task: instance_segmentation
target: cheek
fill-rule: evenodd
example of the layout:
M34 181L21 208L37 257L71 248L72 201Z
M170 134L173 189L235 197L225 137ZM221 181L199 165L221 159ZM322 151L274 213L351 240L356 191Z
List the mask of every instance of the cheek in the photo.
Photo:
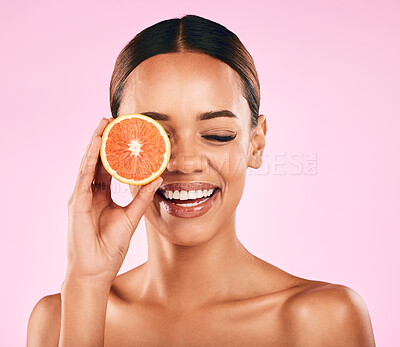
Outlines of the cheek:
M223 193L221 196L221 201L224 207L224 208L220 213L220 219L225 220L231 216L231 215L236 209L242 197L245 184L247 164L246 156L242 148L233 147L228 150L226 150L214 157L213 167L221 178L222 182L222 189Z
M211 155L211 167L217 171L222 177L228 181L232 179L237 179L242 176L246 174L247 164L247 159L246 152L244 151L242 146L226 146L217 151L214 151ZM225 182L231 184L233 182Z

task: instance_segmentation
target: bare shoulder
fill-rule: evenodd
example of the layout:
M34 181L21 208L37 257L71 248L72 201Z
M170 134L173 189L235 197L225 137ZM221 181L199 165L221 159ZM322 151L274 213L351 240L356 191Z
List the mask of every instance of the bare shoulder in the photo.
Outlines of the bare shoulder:
M287 328L286 334L289 345L298 346L361 346L366 347L375 345L370 317L365 303L361 296L354 290L348 287L343 285L324 282L315 282L315 284L310 286L304 286L304 289L298 292L287 300L284 306L283 313Z
M61 319L62 308L61 303L61 293L54 294L45 296L36 303L29 318L27 330L27 346L58 346L60 337ZM116 277L110 291L108 306L112 306L117 301L121 299L119 295L123 298L129 293L129 287L126 283L126 275L124 274Z
M61 315L61 294L55 294L46 296L39 300L33 309L29 319L27 333L27 346L58 346L60 333Z

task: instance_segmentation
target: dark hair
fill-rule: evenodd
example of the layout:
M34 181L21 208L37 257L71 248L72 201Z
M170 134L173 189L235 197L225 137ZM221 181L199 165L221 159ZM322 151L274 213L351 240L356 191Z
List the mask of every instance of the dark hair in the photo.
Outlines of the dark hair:
M146 59L159 54L182 52L197 52L204 53L220 60L228 65L240 75L244 95L251 110L251 128L256 127L260 102L260 86L258 76L253 59L250 54L236 35L225 27L213 21L194 15L186 15L181 18L175 18L161 21L145 29L136 35L123 49L118 56L115 65L110 84L110 102L112 117L117 118L120 104L126 79L133 69Z

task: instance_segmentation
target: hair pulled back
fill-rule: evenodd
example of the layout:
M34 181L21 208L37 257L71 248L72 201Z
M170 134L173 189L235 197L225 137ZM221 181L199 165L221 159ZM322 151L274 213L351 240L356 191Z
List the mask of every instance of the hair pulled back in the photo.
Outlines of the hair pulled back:
M260 86L258 76L253 59L245 47L236 35L225 27L215 22L196 15L186 15L181 18L175 18L161 21L145 29L136 35L123 49L118 56L112 74L110 86L110 102L112 117L117 118L126 79L133 69L146 59L159 54L183 52L196 52L203 53L218 59L227 64L239 74L241 80L243 95L247 100L251 113L251 125L253 129L257 124L260 102Z

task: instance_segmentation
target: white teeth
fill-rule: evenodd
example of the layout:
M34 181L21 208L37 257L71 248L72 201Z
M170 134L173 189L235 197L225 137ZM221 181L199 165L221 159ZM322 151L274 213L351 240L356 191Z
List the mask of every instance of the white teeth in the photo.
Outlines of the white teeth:
M191 207L196 206L202 203L208 199L204 198L203 199L197 202L192 203L188 203L176 204L176 205L184 207Z
M203 190L203 196L205 196L206 197L211 195L214 189L209 189L211 190Z
M203 190L203 196L209 196L213 193L214 189L209 189L211 190Z
M195 199L197 198L197 194L196 191L192 190L188 192L188 198L191 199Z
M211 188L213 189L205 190L192 190L188 191L184 190L179 191L177 190L173 191L169 190L163 191L162 192L165 197L169 199L177 199L182 200L195 199L204 197L208 197L214 192L215 188Z

